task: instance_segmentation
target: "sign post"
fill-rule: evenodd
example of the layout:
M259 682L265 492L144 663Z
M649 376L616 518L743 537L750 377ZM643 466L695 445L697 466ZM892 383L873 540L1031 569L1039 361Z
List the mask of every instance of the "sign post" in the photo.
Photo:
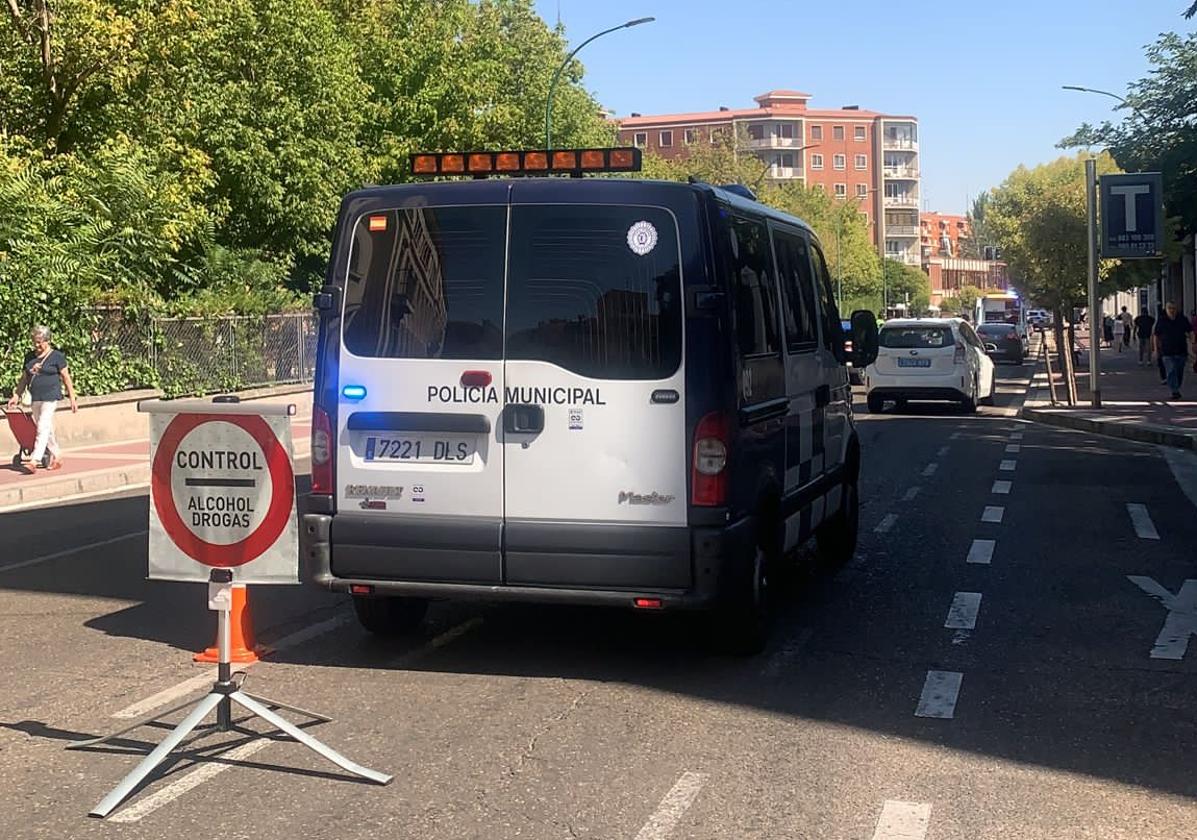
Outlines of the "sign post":
M231 709L234 702L348 772L378 784L387 785L393 777L356 764L279 715L276 710L284 709L323 723L331 718L243 691L232 672L230 645L233 585L249 583L298 584L298 545L290 424L294 405L245 406L237 402L143 401L138 409L151 415L151 485L148 576L152 579L207 582L209 608L218 613L218 669L216 681L208 694L104 736L67 744L67 749L85 748L107 742L186 707L192 710L89 814L106 818L210 713L215 712L218 731L233 729Z

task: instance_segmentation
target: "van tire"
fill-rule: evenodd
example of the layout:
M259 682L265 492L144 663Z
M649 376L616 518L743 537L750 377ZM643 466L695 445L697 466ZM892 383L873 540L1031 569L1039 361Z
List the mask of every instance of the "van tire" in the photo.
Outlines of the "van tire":
M355 612L359 622L364 629L378 636L395 637L413 633L420 627L428 608L428 600L406 597L382 597L353 595L352 598Z
M859 532L859 504L858 477L854 474L842 486L842 501L840 510L816 530L816 542L820 561L832 568L837 568L849 562L855 556Z
M735 656L747 657L759 654L766 648L773 629L774 614L769 576L777 569L777 550L765 545L776 541L771 534L758 539L748 574L742 576L728 596L727 602L717 610L711 622L715 646L720 652Z
M867 404L868 408L871 413L882 413L884 406L884 399L879 395L869 394L867 398Z

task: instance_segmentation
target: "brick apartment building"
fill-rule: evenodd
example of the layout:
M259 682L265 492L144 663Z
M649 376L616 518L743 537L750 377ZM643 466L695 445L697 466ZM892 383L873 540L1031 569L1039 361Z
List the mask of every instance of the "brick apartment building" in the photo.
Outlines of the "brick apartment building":
M874 243L882 255L916 266L922 264L919 217L920 183L918 123L915 117L883 114L850 106L837 109L813 109L808 106L811 95L794 90L774 90L756 97L756 108L734 109L722 107L712 111L644 116L639 114L617 119L620 141L670 159L684 157L694 144L715 142L722 136L740 137L741 148L758 156L768 168L767 176L777 180L801 180L843 200L857 202L867 219Z
M1009 289L1009 278L1006 264L1000 261L965 258L961 252L961 240L971 236L967 216L924 211L921 215L921 244L923 267L930 279L932 305L938 306L945 297L954 297L963 286L973 286L984 291L1005 291Z

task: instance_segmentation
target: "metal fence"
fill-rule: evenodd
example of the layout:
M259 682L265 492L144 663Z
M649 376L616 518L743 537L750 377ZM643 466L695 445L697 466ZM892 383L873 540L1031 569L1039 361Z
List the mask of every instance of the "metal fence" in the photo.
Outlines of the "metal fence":
M116 309L97 312L98 323L93 335L93 349L97 358L120 359L127 371L125 387L155 385L171 396L240 390L271 385L309 383L313 380L316 339L316 318L310 313L245 316L134 319Z

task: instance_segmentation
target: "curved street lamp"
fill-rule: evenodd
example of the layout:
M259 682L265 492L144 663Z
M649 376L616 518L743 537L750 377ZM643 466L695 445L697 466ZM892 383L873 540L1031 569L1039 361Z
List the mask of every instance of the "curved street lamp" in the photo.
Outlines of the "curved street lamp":
M546 109L546 139L545 146L546 150L552 149L551 136L551 130L552 110L555 90L561 74L579 51L588 44L600 37L616 31L655 21L655 17L645 17L632 20L614 27L602 31L588 38L571 51L554 73L547 96Z

